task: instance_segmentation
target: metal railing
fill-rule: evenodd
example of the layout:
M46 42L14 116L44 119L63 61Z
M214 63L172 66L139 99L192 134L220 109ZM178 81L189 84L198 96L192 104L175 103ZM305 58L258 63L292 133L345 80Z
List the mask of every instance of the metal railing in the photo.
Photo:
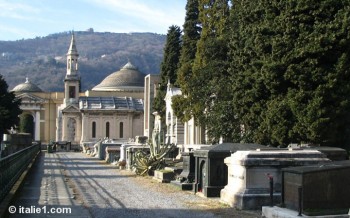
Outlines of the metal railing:
M36 144L29 147L8 156L0 160L0 203L1 203L7 194L8 194L12 187L33 159L40 151L40 144Z

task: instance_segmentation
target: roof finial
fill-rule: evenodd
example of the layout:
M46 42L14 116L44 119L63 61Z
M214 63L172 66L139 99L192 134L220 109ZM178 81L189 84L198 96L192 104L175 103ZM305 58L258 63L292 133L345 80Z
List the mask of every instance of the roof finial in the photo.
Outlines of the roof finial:
M70 46L68 50L68 54L73 54L77 55L78 53L75 42L75 39L74 30L72 30L71 41Z
M129 60L128 63L123 66L122 69L126 69L137 70L137 66L136 68L134 65L133 66Z

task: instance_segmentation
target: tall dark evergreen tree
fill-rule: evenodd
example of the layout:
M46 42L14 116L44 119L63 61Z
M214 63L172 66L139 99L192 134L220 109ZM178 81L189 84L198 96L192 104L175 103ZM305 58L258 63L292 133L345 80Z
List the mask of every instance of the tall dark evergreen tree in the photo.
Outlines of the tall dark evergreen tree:
M6 131L6 130L11 128L12 126L17 125L19 120L18 117L22 112L20 108L20 100L16 99L14 93L10 92L8 92L8 86L6 82L3 78L1 74L0 76L0 137L0 141L2 141L2 135L7 132Z
M180 87L183 95L173 97L173 106L176 117L183 121L187 121L192 118L190 103L190 96L194 88L192 76L192 71L193 63L195 58L196 50L196 46L199 39L200 38L201 28L199 21L199 17L198 0L188 0L186 6L186 14L185 21L183 27L182 46L180 54L180 59L179 68L177 74L177 78L176 85Z
M165 117L165 103L164 99L166 94L167 84L169 80L172 85L176 82L177 77L177 73L181 48L181 31L180 27L174 25L170 26L167 34L167 38L166 43L164 49L164 55L163 60L161 64L160 81L159 86L157 89L157 94L153 104L153 110L158 112L164 121Z
M198 41L200 37L201 29L199 21L199 17L198 0L188 0L186 7L186 13L185 22L183 26L182 48L180 54L180 61L178 73L177 82L181 89L185 93L189 93L191 88L192 88L190 84L191 80L192 72L192 67L196 52L196 46Z
M202 28L201 36L197 44L197 49L193 67L192 86L194 87L191 91L190 99L192 112L194 117L197 122L205 126L208 134L213 141L217 141L222 136L227 140L231 140L231 128L236 128L236 125L233 125L234 121L233 111L230 106L231 98L230 85L230 76L227 71L229 62L228 55L228 30L230 26L228 22L229 14L229 7L228 0L199 0L199 18Z
M279 47L284 46L288 48L293 46L292 50L281 49L285 55L283 59L280 63L284 63L284 78L288 81L289 87L287 94L288 103L295 120L293 127L289 133L290 137L295 140L326 145L340 146L344 146L350 143L350 69L350 39L349 30L350 16L349 12L350 6L350 1L338 1L334 0L324 1L309 0L300 2L295 0L285 4L280 17L284 29L283 36L286 40L287 46L280 42Z
M233 59L230 69L234 80L233 86L235 113L240 121L244 126L242 133L246 141L277 145L286 145L293 142L306 142L327 145L344 146L349 144L350 116L350 96L349 47L350 43L349 26L350 17L348 12L350 1L338 1L334 0L324 1L311 0L303 1L294 0L286 1L269 1L261 0L257 2L244 0L234 2L233 14L237 31L232 34L230 53Z
M265 80L261 73L262 68L264 63L269 63L270 59L272 38L275 34L272 26L274 17L273 2L269 6L268 1L253 1L244 0L240 1L233 1L233 6L231 10L231 22L233 26L231 36L230 50L229 54L232 60L230 64L230 70L232 77L233 108L234 113L242 128L236 130L233 134L239 136L239 140L243 142L259 142L265 144L267 140L264 134L258 134L262 120L262 114L266 109L266 103L270 96L267 90ZM277 80L270 80L269 84L273 81L278 82ZM264 133L265 129L260 131Z

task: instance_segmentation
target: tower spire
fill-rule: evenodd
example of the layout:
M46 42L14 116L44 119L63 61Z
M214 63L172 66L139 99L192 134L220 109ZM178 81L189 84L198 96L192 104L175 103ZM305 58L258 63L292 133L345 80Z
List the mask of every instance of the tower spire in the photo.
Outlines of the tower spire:
M79 55L76 47L74 31L72 34L70 45L67 54L67 70L65 80L64 79L65 85L65 101L64 99L65 104L77 104L79 98L80 78L78 74L78 59Z
M73 76L77 75L78 67L78 59L79 55L76 47L75 38L74 32L72 32L72 35L70 45L67 54L67 76Z
M71 54L78 55L78 52L76 47L75 38L74 31L72 31L72 35L69 49L68 50L67 56L68 55L73 55Z

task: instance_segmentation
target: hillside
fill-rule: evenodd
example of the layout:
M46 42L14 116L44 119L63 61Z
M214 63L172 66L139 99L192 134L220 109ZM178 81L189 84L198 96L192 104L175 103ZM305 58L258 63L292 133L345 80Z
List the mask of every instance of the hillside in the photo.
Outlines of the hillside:
M150 33L100 33L89 31L80 31L75 33L76 42L79 55L79 70L82 80L82 91L90 89L99 83L108 75L118 70L130 60L144 74L158 74L163 54L163 47L167 36ZM45 37L38 37L34 39L30 39L14 41L0 41L0 72L4 77L11 89L18 84L24 82L26 76L44 91L63 91L63 81L66 71L66 55L69 45L71 37L71 32L55 33Z

